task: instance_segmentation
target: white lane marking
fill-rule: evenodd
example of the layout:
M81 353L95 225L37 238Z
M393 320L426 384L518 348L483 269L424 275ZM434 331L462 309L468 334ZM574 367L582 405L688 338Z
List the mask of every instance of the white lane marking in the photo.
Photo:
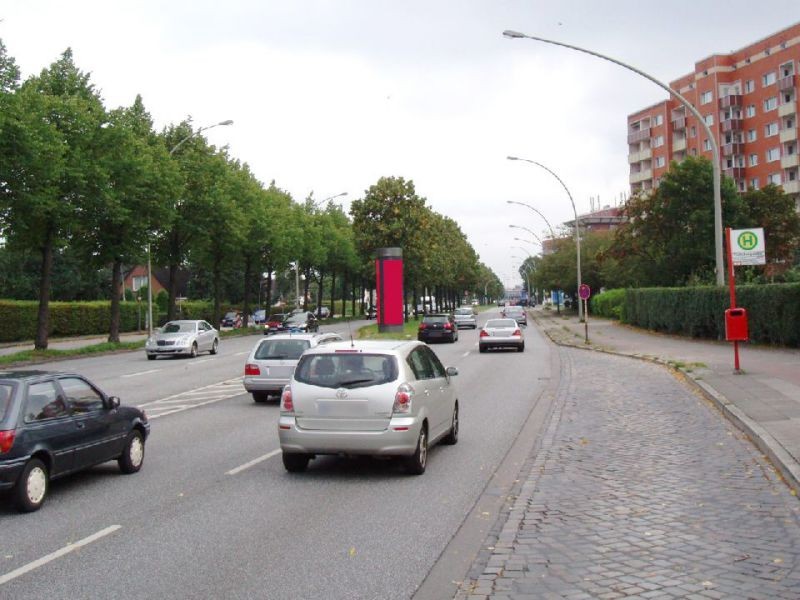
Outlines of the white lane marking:
M277 449L266 454L262 456L252 460L240 466L230 470L225 474L229 475L234 475L239 473L255 465L281 453L281 449Z
M469 356L470 352L465 352L462 356L462 357L466 357Z
M214 358L210 357L209 358L201 359L197 359L188 363L187 362L187 366L193 366L214 360Z
M233 356L238 356L247 355L251 352L249 351L243 351L245 352L241 352L233 354Z
M4 575L0 576L0 585L4 584L16 578L42 566L56 559L93 542L120 529L122 525L112 525L102 530L79 541L68 545L52 553L16 569Z
M196 392L204 389L211 388L218 385L230 384L236 382L242 382L242 376L238 376L232 379L214 383L209 385L194 389L189 392ZM181 392L150 402L139 405L140 408L149 406L153 404L176 398L180 396L185 396L186 392Z
M140 372L123 375L120 376L120 378L127 378L134 377L146 374L149 374L161 371L162 369L150 369L152 370L148 370Z

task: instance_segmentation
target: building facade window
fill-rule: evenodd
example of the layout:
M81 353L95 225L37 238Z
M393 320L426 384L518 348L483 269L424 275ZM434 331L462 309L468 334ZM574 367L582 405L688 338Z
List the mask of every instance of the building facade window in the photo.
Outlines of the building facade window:
M752 178L750 181L750 185L751 189L756 190L760 189L759 188L759 178L755 177L757 178Z
M657 114L659 115L655 115L653 123L653 126L659 126L663 124L663 115Z
M704 105L710 103L713 99L711 91L707 91L702 93L700 97L700 101L701 105Z
M766 162L773 162L779 160L780 156L780 148L772 148L767 150L766 155Z
M767 111L775 110L777 107L777 97L774 97L774 96L769 98L764 101L764 110Z
M755 84L754 80L749 80L745 82L744 89L745 93L752 93L755 89Z
M653 138L653 142L652 147L655 148L659 147L664 145L664 135L660 135Z
M711 149L711 144L709 139L704 139L703 144L703 150L706 151L710 151Z
M703 119L706 124L710 126L714 124L714 116L713 114L709 114L704 116L704 119Z
M777 78L776 76L776 72L772 71L763 75L762 80L762 85L765 87L771 85L775 83Z
M767 181L768 184L780 185L782 181L781 174L782 173L773 173L768 176Z
M659 156L655 158L655 167L660 168L665 166L665 157L661 156Z
M758 163L758 155L754 153L749 155L749 165L752 167L757 165Z
M132 278L132 290L137 291L143 287L146 287L147 283L147 275L143 276L136 276Z
M765 137L769 137L774 136L778 134L778 123L776 122L766 124L765 129Z
M757 140L757 133L755 129L749 129L747 133L747 140L748 142L752 142Z
M696 137L697 129L696 131L696 126L693 125L690 129L690 137L692 138Z
M756 113L756 109L755 105L748 105L746 108L745 112L745 116L748 118L754 117Z

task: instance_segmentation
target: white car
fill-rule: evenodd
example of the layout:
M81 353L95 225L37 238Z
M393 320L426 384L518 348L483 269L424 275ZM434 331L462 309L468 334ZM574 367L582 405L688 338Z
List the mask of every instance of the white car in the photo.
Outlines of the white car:
M454 310L454 317L455 323L458 328L469 327L473 329L477 329L477 320L474 311L471 307L461 307Z
M479 337L479 352L484 353L492 348L513 348L520 352L524 352L525 345L524 338L521 327L517 320L509 317L510 318L489 319L480 332Z
M205 320L176 320L167 323L147 339L145 346L146 355L149 360L155 360L157 356L173 355L186 355L195 358L199 352L206 351L213 355L217 354L219 346L219 332Z
M306 470L310 460L318 455L376 455L402 458L409 473L418 474L425 472L429 447L438 441L449 445L457 443L459 428L459 406L453 378L458 373L455 367L445 368L430 347L417 341L344 341L309 349L301 358L290 383L284 390L281 399L278 430L284 465L290 473Z

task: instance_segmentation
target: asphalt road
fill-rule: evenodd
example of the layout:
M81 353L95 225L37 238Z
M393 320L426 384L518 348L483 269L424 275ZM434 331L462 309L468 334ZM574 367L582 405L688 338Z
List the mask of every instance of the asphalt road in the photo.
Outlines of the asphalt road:
M50 367L83 373L126 403L144 406L153 422L143 471L131 476L121 475L113 462L53 483L48 501L39 512L20 516L4 501L0 506L0 597L5 598L344 598L409 598L414 594L478 500L522 428L550 375L549 350L535 328L526 330L526 352L478 353L476 331L462 330L459 342L433 346L445 365L459 367L457 382L461 412L460 442L455 446L432 448L426 474L410 477L391 461L324 457L314 460L305 474L286 474L281 463L276 426L277 404L255 404L240 384L245 357L258 338L225 338L219 356L147 361L143 352L57 362ZM342 325L325 328L342 331Z

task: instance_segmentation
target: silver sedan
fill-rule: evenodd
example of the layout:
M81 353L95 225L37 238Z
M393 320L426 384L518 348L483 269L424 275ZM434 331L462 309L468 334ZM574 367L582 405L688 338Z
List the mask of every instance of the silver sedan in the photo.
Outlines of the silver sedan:
M200 351L207 351L211 354L217 354L219 345L219 332L205 320L176 320L167 323L147 339L145 346L147 358L152 360L161 355L187 355L195 358Z
M468 327L473 329L477 328L477 321L475 313L471 307L461 307L454 310L454 318L457 328Z
M503 318L499 319L489 319L480 332L479 337L479 350L482 354L492 348L514 348L519 352L524 352L524 336L521 328L517 321L513 318Z

